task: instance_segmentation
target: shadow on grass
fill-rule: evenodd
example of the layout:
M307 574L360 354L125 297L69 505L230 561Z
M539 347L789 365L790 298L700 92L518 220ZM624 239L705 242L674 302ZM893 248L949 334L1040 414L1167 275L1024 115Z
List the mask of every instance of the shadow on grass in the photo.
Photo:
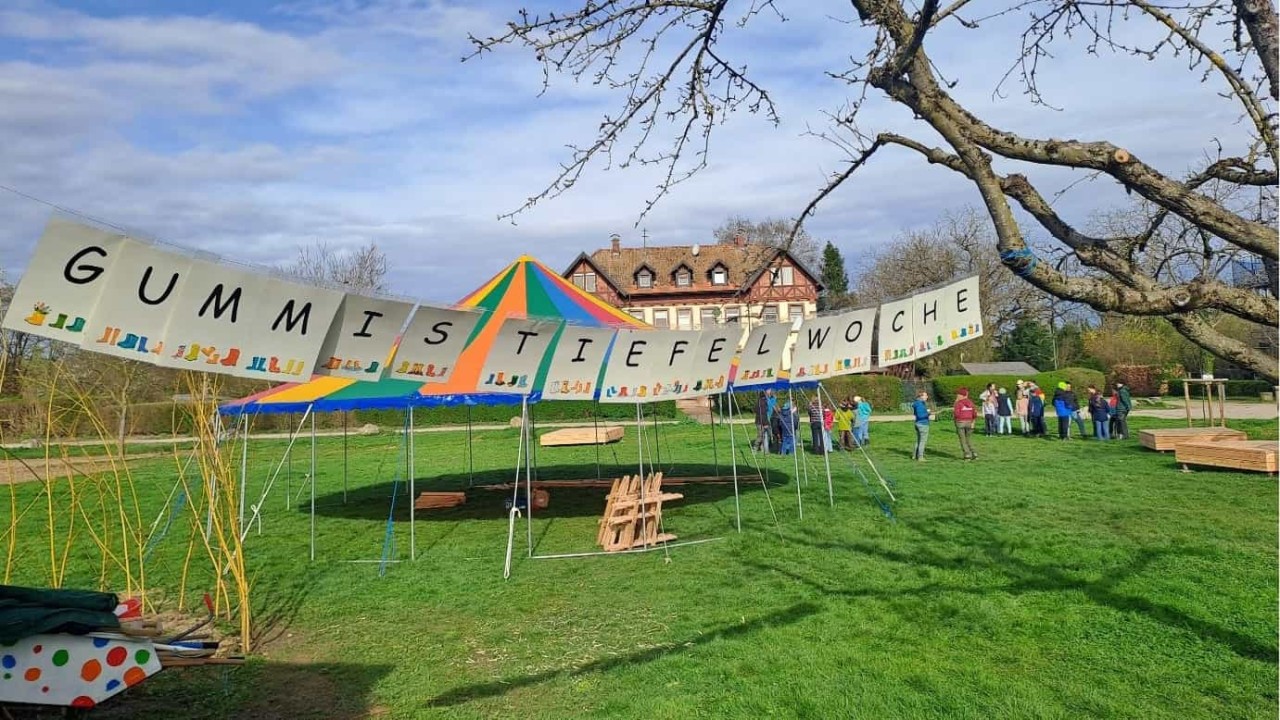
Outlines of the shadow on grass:
M668 643L637 652L605 658L574 667L560 669L524 676L464 686L446 692L428 701L427 707L447 707L500 696L518 689L561 678L571 678L598 672L607 672L615 668L660 660L665 657L686 651L714 640L738 638L763 629L793 624L821 612L821 607L815 603L804 602L737 624L714 627L702 632L687 640Z
M507 471L501 475L476 473L476 486L468 488L469 475L465 474L446 475L415 482L414 491L467 491L467 503L455 508L416 512L417 520L449 522L480 519L506 519L505 503L511 499L513 489L489 489L480 484L498 485L513 482L513 472ZM386 482L349 490L345 504L341 491L316 498L316 511L318 516L386 522L394 483ZM604 510L608 487L548 487L551 498L549 508L534 511L535 518L579 517L600 516ZM734 496L733 484L719 484L664 485L663 491L684 494L681 504L714 503ZM556 465L540 467L534 480L595 480L595 465ZM663 471L667 477L701 477L714 475L714 465L682 464L670 471ZM760 479L753 467L739 473L739 492L743 494L762 491ZM402 481L398 487L395 515L397 520L404 521L409 517L407 487ZM771 467L767 481L771 488L791 484L791 475ZM296 505L299 512L309 512L309 501ZM721 465L721 471L728 474L728 469Z
M930 541L940 545L960 544L981 554L945 555L923 545L909 554L887 549L865 541L855 540L845 543L816 542L794 535L785 537L786 541L822 550L852 552L908 566L926 566L946 571L983 572L1004 577L1005 582L995 585L973 586L933 583L907 589L839 588L776 564L748 562L755 569L779 573L824 595L847 598L925 596L940 592L984 594L997 592L1011 594L1062 592L1079 592L1095 604L1123 612L1138 613L1169 627L1189 631L1205 640L1225 645L1240 657L1275 664L1280 657L1276 647L1228 628L1191 615L1177 608L1117 590L1123 582L1143 572L1152 564L1167 557L1204 557L1206 553L1189 548L1140 550L1130 561L1095 580L1082 580L1053 565L1030 563L1008 554L1007 545L989 531L970 522L956 522L965 532L959 537L952 537L931 529L918 530Z
M256 578L252 597L258 602L253 620L252 648L259 648L279 639L291 625L301 607L312 594L327 570L319 568L314 568L304 575L294 576L294 582L284 583L280 577L268 577L260 575Z
M393 670L394 666L386 664L368 665L349 663L294 663L254 661L244 666L204 666L168 669L93 709L88 717L98 720L131 720L137 718L188 718L193 720L230 718L261 719L299 719L354 720L378 715L386 711L374 705L370 696L373 687Z

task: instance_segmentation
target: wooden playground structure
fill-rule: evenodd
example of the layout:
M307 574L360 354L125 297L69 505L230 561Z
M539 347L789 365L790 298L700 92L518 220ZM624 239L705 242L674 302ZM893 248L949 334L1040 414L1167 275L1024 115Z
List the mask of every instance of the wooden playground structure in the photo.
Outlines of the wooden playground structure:
M1226 380L1214 378L1187 378L1183 381L1187 428L1145 429L1139 433L1139 442L1143 447L1160 452L1174 452L1176 461L1182 465L1185 472L1189 472L1190 465L1271 473L1277 473L1277 443L1272 441L1248 441L1246 433L1227 427L1225 414L1226 400ZM1200 386L1204 391L1199 395L1202 426L1197 427L1192 414L1192 386Z
M614 481L611 491L607 497L604 514L600 521L597 542L606 552L615 552L647 547L676 540L676 535L661 532L662 506L664 502L682 499L682 494L661 492L662 472L655 472L646 477L636 476L625 476Z

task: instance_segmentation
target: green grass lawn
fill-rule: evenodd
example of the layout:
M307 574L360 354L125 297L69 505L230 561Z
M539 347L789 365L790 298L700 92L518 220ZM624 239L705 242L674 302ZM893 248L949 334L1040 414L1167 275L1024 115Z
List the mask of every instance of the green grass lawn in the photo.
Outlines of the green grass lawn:
M95 711L94 717L693 718L710 717L895 718L1275 718L1277 711L1277 488L1272 476L1214 471L1180 472L1173 459L1127 443L978 437L979 462L964 463L949 425L936 426L926 464L910 462L910 423L873 424L871 456L898 488L893 522L881 513L844 454L830 457L836 505L829 506L823 464L815 457L798 480L805 518L798 518L795 469L791 458L769 457L767 494L754 470L740 465L743 532L735 532L732 485L685 486L685 499L666 506L665 529L685 540L719 538L713 542L625 556L529 560L524 525L517 527L513 575L501 577L508 528L503 493L475 489L464 507L418 517L415 561L411 561L406 495L396 502L395 562L379 577L379 559L401 439L390 434L350 439L348 492L343 503L341 439L323 439L318 449L316 562L309 562L308 449L295 448L292 476L282 475L264 506L262 533L250 536L249 556L264 644L245 668L171 669ZM533 533L537 554L591 552L605 490L552 489L551 508L534 516ZM722 426L714 453L708 427L671 425L647 451L671 475L729 473L729 442ZM416 490L468 486L465 432L418 435ZM475 482L508 481L516 462L516 430L475 434ZM190 530L182 515L149 559L150 584L173 592ZM597 450L590 448L543 448L536 453L541 479L596 476ZM172 460L138 465L138 489L147 522L161 511L173 481ZM45 583L48 549L35 515L25 519L18 584ZM608 478L636 467L635 428L620 443L600 449L601 473ZM252 504L284 444L263 442L250 448ZM97 554L87 546L68 583L93 586ZM1256 438L1277 438L1276 422L1232 422ZM36 498L37 484L19 486L19 505ZM1180 423L1133 418L1134 430Z

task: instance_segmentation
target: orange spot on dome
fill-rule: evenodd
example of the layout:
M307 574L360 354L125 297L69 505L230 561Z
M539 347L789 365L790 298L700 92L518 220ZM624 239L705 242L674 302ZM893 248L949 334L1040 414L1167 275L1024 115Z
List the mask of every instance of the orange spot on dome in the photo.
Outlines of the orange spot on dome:
M101 674L102 668L101 663L96 659L90 659L81 667L81 676L84 681L93 681Z

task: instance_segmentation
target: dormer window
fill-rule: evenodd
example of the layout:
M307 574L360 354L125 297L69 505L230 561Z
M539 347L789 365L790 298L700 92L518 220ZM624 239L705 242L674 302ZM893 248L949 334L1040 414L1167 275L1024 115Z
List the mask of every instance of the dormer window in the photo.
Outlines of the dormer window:
M772 273L772 286L790 286L794 285L794 271L792 267L788 266L784 266L773 269Z
M728 283L727 274L727 270L723 265L717 264L712 269L710 275L711 283L714 285L725 285Z
M677 287L689 287L692 283L692 272L686 265L682 265L676 268L674 275L674 282Z
M637 272L635 277L638 288L652 288L654 276L650 270L646 269L642 269Z

